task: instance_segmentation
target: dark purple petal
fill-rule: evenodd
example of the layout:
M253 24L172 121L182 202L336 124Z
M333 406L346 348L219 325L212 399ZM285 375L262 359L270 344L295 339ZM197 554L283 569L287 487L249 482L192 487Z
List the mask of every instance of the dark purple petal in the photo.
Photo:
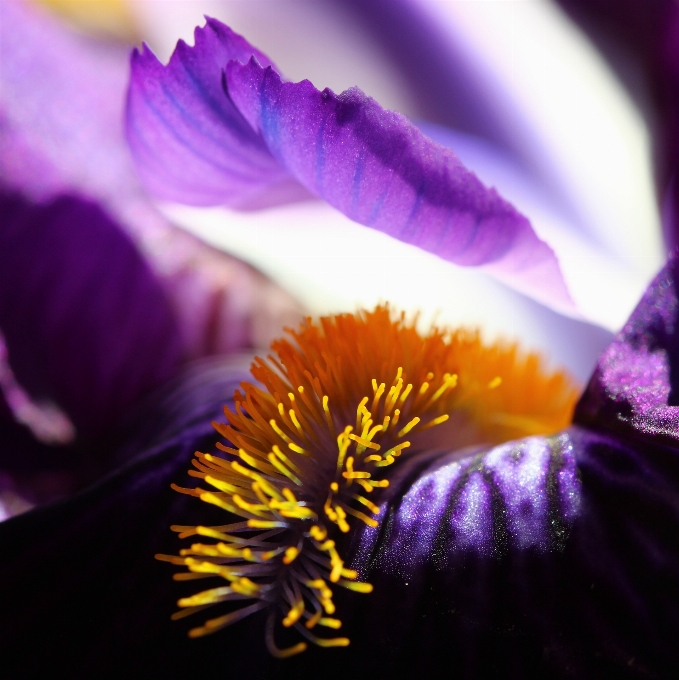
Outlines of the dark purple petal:
M65 502L27 513L0 525L0 646L4 672L10 677L28 677L47 673L89 678L104 666L109 673L177 677L223 671L225 663L233 677L314 677L324 667L324 677L437 677L441 668L452 668L463 678L670 678L678 662L675 635L679 621L679 506L676 450L646 442L641 448L578 428L550 438L532 438L461 459L458 452L433 464L421 477L392 496L378 531L366 531L355 561L376 588L369 596L338 592L338 605L351 646L341 650L316 649L284 662L273 660L263 648L263 616L252 617L218 634L196 641L185 637L189 623L168 621L176 600L196 587L171 581L169 566L152 560L154 552L176 552L177 538L166 528L173 523L221 523L208 506L170 491L169 483L187 484L186 471L194 448L211 449L215 438L209 424L239 377L216 366L176 396L157 402L157 409L130 426L149 430L123 447L129 463L105 481Z
M265 144L223 92L222 71L230 60L248 61L253 55L263 65L271 65L270 60L241 37L219 22L208 18L205 27L195 29L195 48L180 40L167 66L163 66L147 47L132 54L132 69L127 108L127 129L128 139L142 179L149 190L159 198L196 205L217 205L243 206L259 200L286 199L289 189L298 197L305 193L271 155Z
M534 438L507 444L471 458L445 463L419 479L400 499L389 506L378 530L366 530L355 563L376 587L361 624L388 661L382 672L426 675L448 666L465 678L584 678L671 677L679 662L674 633L679 625L679 470L676 450L649 443L633 445L577 427L552 438Z
M17 195L0 194L0 328L6 340L10 363L19 383L35 398L53 401L69 415L81 437L93 436L117 421L133 403L176 373L183 355L179 332L159 282L126 234L96 205L73 196L63 196L45 205L34 205Z
M285 83L274 69L260 66L254 58L246 65L234 60L225 68L229 95L248 122L263 138L271 152L305 187L354 220L429 251L457 264L484 267L532 296L567 309L573 309L553 251L537 237L526 218L469 172L451 151L429 140L403 116L384 109L356 88L337 95L327 89L320 93L309 81Z
M613 430L628 436L656 438L676 445L679 440L679 332L677 316L679 312L677 284L679 272L679 258L675 255L652 283L629 320L602 355L588 386L576 409L575 422Z

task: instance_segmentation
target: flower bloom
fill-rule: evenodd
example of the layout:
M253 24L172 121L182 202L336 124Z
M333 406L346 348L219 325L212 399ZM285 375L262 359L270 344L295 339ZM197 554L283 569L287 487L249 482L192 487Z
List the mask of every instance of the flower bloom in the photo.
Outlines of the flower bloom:
M3 669L9 676L29 676L58 670L89 678L106 668L119 674L182 676L227 671L253 677L305 677L320 672L353 677L438 673L443 666L468 677L672 677L679 663L675 638L679 595L676 414L675 410L677 261L671 260L602 358L576 410L574 424L549 437L541 434L492 445L499 440L541 430L530 417L550 408L549 398L534 404L541 380L529 384L527 410L498 421L492 417L508 408L484 409L511 382L512 362L494 367L486 354L476 367L478 384L464 392L465 365L428 368L379 347L370 354L375 365L356 360L366 336L357 340L348 369L361 372L326 394L315 387L333 362L315 362L310 377L296 371L294 346L281 341L277 347L290 364L277 373L259 361L254 372L269 391L251 385L229 400L244 372L225 362L211 362L184 375L133 413L111 443L112 473L68 501L38 509L0 525L2 604L0 611ZM246 522L269 521L273 509L301 521L305 501L293 478L315 479L281 444L313 448L312 428L302 435L297 428L315 407L318 423L326 422L323 396L329 411L354 428L330 448L335 464L345 446L339 480L383 481L376 467L394 470L376 512L365 504L367 521L347 512L360 500L335 493L321 456L322 487L314 512L346 540L341 567L327 544L325 574L372 584L371 594L335 593L349 647L333 651L314 649L281 663L265 653L265 608L215 636L186 641L184 628L169 619L179 592L188 611L196 584L173 583L153 554L175 554L177 542L166 527L182 520L181 533L206 532L240 554L219 565L241 564L261 549L213 534L226 532L223 508L171 491L170 483L190 485L183 471L195 449L213 451L212 419L221 421L227 455L238 455L243 472L230 489L214 453L198 455L193 477L223 485L210 492L231 511L258 511L266 517L244 517ZM515 213L443 155L443 181L470 182L473 201L451 209L451 221L463 235L468 215L485 206L510 219L498 228L535 244L520 217L514 231ZM290 481L291 497L260 485L263 501L252 486L257 464ZM448 408L482 434L460 441L461 422L440 421L422 433L417 429L442 417L435 408L449 399ZM402 408L425 404L392 427L406 372L413 386ZM294 587L284 614L293 627L305 618L296 593ZM166 347L172 364L174 335L160 334L139 340ZM313 355L313 325L297 333L298 347ZM258 461L251 429L256 428L272 446ZM278 557L296 567L295 544L280 544ZM277 168L262 154L281 187L291 148ZM130 269L142 283L149 281L132 248ZM34 206L10 199L15 215L33 215ZM141 376L153 374L158 353L149 351ZM6 305L9 332L25 320ZM262 75L254 63L233 68L243 76ZM405 440L422 453L406 466ZM433 444L416 438L445 431L447 435ZM435 151L405 127L416 148ZM317 601L328 617L326 594L319 584ZM49 320L52 309L42 306L33 321ZM84 402L95 422L104 417L97 406ZM475 244L466 255L482 258L489 254ZM106 358L106 344L93 347L97 361ZM369 468L348 467L349 452ZM408 347L403 337L389 346L396 352ZM103 398L116 399L116 391L103 384ZM224 400L229 408L228 424L221 420ZM354 523L355 531L344 533L342 521ZM512 261L510 248L495 262ZM357 102L381 117L360 95ZM208 564L206 547L194 550ZM351 344L352 333L342 333L340 339ZM365 501L371 493L357 481ZM517 390L506 402L516 406Z

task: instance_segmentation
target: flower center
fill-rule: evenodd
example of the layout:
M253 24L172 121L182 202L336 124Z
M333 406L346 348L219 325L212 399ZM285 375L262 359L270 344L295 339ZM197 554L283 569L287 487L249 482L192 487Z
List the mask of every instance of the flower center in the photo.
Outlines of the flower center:
M188 573L174 575L179 580L216 576L229 583L179 600L177 619L216 604L236 600L256 600L253 604L235 609L190 631L192 637L202 636L229 625L261 609L269 609L266 638L269 651L280 659L305 650L305 641L281 650L274 641L276 624L296 629L305 639L323 647L349 645L346 637L327 638L312 633L317 626L339 629L342 621L334 617L333 585L367 593L373 586L357 581L356 571L346 568L335 539L349 531L355 519L376 528L380 490L390 485L387 475L397 460L438 447L449 451L471 444L493 444L523 436L553 432L569 424L577 392L564 373L546 374L537 355L522 355L514 344L483 345L476 330L445 331L434 328L424 337L401 315L397 317L384 305L371 312L322 318L317 325L310 320L271 347L278 357L256 358L251 373L261 386L244 383L235 396L235 413L225 407L227 424L214 423L214 427L229 443L216 445L227 457L197 452L190 475L202 480L213 489L172 487L218 507L243 520L222 526L172 527L183 538L197 535L217 540L212 544L195 543L175 556L156 557L188 567Z

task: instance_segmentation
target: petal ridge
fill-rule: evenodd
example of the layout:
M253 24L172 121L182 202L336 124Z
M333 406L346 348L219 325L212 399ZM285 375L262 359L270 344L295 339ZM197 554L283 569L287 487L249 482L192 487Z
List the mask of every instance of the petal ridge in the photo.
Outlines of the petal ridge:
M329 89L319 91L308 81L286 83L272 67L261 66L252 57L247 64L231 60L225 70L229 95L254 130L259 133L273 155L302 185L354 220L464 266L482 266L520 290L561 309L574 310L552 248L538 238L527 219L492 189L487 188L450 151L427 138L403 115L382 109L379 104L355 87L337 95Z
M251 202L270 187L289 182L288 173L271 156L261 138L250 126L223 91L221 73L229 60L246 60L253 56L261 63L271 67L271 61L242 37L214 19L206 18L206 25L195 29L195 44L193 48L180 40L166 67L161 63L146 45L132 53L130 86L128 92L126 119L127 136L141 179L149 190L159 198L196 205L227 205L234 207Z

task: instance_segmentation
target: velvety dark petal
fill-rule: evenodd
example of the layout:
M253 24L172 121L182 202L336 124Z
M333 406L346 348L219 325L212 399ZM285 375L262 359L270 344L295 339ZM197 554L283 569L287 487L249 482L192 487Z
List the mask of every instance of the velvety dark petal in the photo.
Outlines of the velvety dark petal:
M95 204L73 196L62 196L45 205L33 205L18 195L1 194L0 201L0 325L7 344L10 363L19 383L35 398L53 401L69 415L81 437L93 436L117 421L131 404L170 378L178 369L182 356L180 335L161 286L127 235Z
M553 438L534 438L505 445L474 457L445 463L423 477L386 510L379 530L366 530L355 562L376 587L361 624L370 631L376 648L389 651L383 673L436 673L436 667L452 667L464 678L605 678L647 677L670 678L679 661L673 634L679 624L679 545L675 539L679 524L679 470L676 451L649 443L637 449L617 439L574 428Z
M345 649L311 649L298 657L277 662L264 651L263 616L256 615L212 636L193 641L185 636L189 623L168 621L176 600L196 588L170 580L171 566L152 560L154 552L176 552L178 540L167 528L171 523L222 523L207 505L169 490L170 482L187 483L186 470L194 448L211 449L215 438L208 421L219 416L219 396L233 389L234 375L215 367L179 398L173 397L145 421L152 432L154 423L167 435L162 443L148 438L126 444L129 463L112 476L70 500L17 517L0 525L0 648L6 677L29 677L45 673L89 678L103 667L110 673L178 678L228 670L234 677L291 678L323 676L355 678L437 676L444 667L465 678L670 678L679 661L675 635L679 621L679 506L676 450L648 442L636 448L611 437L576 428L551 438L532 438L464 458L454 454L435 463L411 486L406 480L384 510L379 530L364 532L354 562L376 587L372 595L338 592L337 602L351 645Z
M652 130L658 182L658 192L663 203L663 224L668 245L675 248L679 243L679 6L672 0L648 0L642 3L632 0L558 0L559 4L573 17L597 44L640 105Z
M679 356L678 318L679 310L677 283L679 275L679 258L675 255L651 284L632 316L602 355L588 386L576 409L575 422L617 431L627 436L656 438L676 445L679 440Z
M195 29L195 48L180 41L167 66L163 66L147 47L133 53L127 111L127 135L139 172L147 188L159 198L196 205L248 205L267 192L279 199L287 197L285 186L298 196L304 193L269 152L264 142L225 95L222 86L222 70L231 59L247 61L253 56L263 65L271 65L270 60L241 37L219 22L208 18L205 27Z
M517 288L563 309L572 306L553 251L538 238L527 220L493 190L487 188L459 162L455 154L428 139L402 115L386 111L356 88L337 95L327 89L320 93L309 81L286 84L275 70L260 65L253 58L247 65L232 60L225 69L229 95L250 125L261 135L271 152L303 185L354 220L429 251L459 265L484 266Z

